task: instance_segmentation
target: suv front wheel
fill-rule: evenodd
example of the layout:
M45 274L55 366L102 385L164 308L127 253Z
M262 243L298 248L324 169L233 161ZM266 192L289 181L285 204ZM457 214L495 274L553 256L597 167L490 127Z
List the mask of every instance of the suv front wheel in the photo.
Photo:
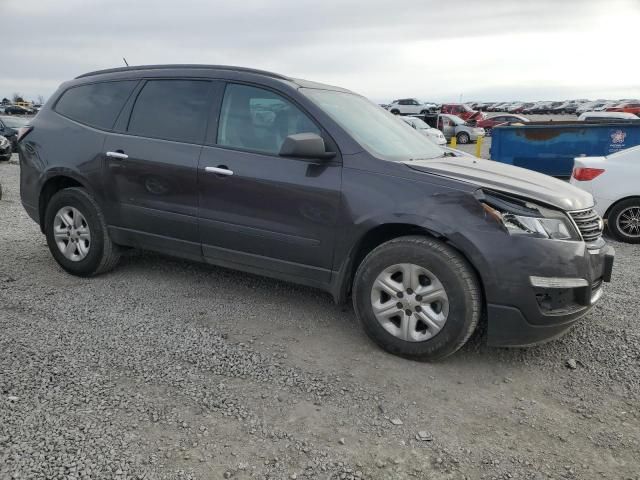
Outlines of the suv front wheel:
M424 360L435 360L450 355L463 346L476 328L481 312L481 291L475 273L464 258L456 251L444 243L428 237L406 236L386 242L369 253L359 266L354 280L353 301L356 314L368 336L382 348L393 354Z
M119 259L119 248L110 239L104 217L96 201L83 188L66 188L53 195L46 208L45 215L45 234L49 248L53 256L63 269L72 274L85 277L96 275L112 269L117 263Z

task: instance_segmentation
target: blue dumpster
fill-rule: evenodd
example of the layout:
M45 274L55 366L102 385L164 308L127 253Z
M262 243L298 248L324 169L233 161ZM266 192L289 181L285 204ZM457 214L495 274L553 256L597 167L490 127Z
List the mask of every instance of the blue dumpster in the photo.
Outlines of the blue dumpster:
M533 122L523 125L498 126L492 129L490 156L493 160L533 170L557 177L570 177L573 168L574 158L582 155L589 156L601 156L608 155L622 149L640 145L640 118L639 120L589 123L576 121L572 122Z

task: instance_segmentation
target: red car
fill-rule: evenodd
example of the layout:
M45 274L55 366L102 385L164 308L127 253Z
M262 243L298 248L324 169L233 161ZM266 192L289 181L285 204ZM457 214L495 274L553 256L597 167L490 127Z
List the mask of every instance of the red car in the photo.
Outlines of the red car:
M636 115L640 116L640 103L636 102L623 102L611 107L607 108L607 112L623 112L632 113Z
M474 110L465 104L457 103L451 103L449 104L443 104L441 107L441 113L446 114L450 114L455 115L461 118L466 121L473 120L480 120L485 118L485 114L482 112Z
M519 115L509 114L503 114L499 115L477 121L475 126L483 128L488 131L497 125L508 123L525 123L530 121L527 118Z

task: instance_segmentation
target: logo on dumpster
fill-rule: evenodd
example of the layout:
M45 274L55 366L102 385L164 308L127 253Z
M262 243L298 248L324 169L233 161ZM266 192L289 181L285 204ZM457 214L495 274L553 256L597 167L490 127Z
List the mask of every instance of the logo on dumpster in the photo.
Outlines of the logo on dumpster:
M612 133L611 134L611 139L613 144L620 144L624 143L626 135L626 133L621 130L617 130Z

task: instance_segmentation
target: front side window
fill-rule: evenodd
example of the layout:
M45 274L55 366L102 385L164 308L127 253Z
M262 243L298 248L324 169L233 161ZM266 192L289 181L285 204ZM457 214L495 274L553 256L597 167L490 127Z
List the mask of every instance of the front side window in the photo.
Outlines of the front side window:
M209 91L211 82L200 80L149 80L145 85L138 96L129 120L128 133L139 136L191 143L198 143L203 141L210 109Z
M314 133L320 135L320 130L304 113L288 100L273 92L263 89L250 86L235 84L230 84L226 87L221 111L218 131L217 144L223 146L277 155L286 137L293 134L302 133Z
M109 129L113 127L119 113L138 81L114 81L77 86L67 90L57 102L55 107L55 111L73 120L98 128Z
M362 96L346 92L318 89L304 88L299 90L310 99L348 133L357 142L366 150L373 155L384 160L397 161L405 161L413 159L428 159L442 157L444 151L417 131L407 128L398 121L397 117L382 109Z

